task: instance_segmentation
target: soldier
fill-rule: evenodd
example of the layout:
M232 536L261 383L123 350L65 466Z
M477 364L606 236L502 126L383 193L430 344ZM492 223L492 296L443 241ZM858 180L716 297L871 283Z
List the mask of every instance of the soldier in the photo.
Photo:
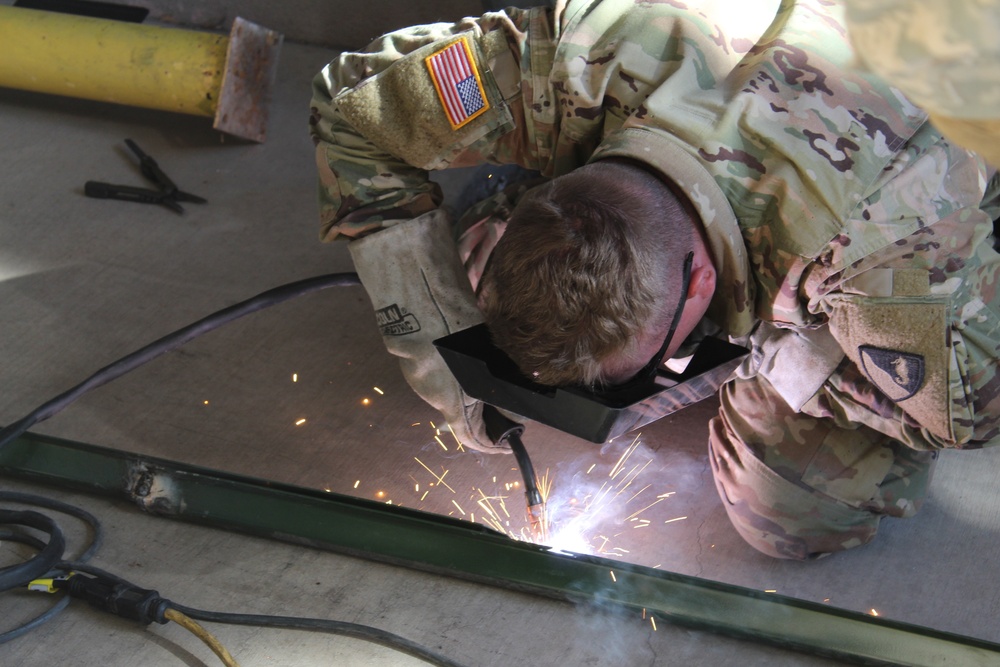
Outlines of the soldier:
M481 322L483 310L497 342L527 374L544 383L617 384L697 335L716 335L749 343L753 353L722 390L720 413L710 424L710 459L719 492L733 525L752 546L775 557L809 559L871 541L883 516L912 516L924 497L938 449L989 445L997 436L1000 259L990 245L991 220L980 207L992 172L981 158L944 140L918 107L873 74L855 68L838 4L818 0L760 3L720 0L681 3L571 0L554 8L513 9L455 23L415 27L384 36L359 53L345 53L316 76L311 127L317 146L323 240L344 238L379 316L384 340L416 391L442 412L466 445L488 451L494 446L481 429L481 406L463 394L430 344L435 337ZM500 196L464 217L457 244L428 171L484 163L518 164L551 180L514 202Z

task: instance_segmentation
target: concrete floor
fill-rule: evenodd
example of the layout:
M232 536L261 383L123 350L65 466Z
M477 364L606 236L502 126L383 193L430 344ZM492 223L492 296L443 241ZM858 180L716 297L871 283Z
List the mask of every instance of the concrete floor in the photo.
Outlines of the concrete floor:
M345 247L317 243L314 171L306 125L310 78L334 55L330 49L285 43L267 143L254 145L218 135L204 119L0 90L0 402L0 424L9 422L118 357L205 315L281 283L352 268ZM434 412L413 395L377 337L369 302L360 288L343 288L303 297L220 329L87 396L34 431L250 476L359 496L486 523L518 536L524 525L513 459L456 452L448 437L435 441ZM333 618L375 625L435 648L466 665L823 665L831 662L661 624L655 632L646 622L371 562L148 517L124 503L0 478L2 489L28 489L77 502L99 514L109 528L108 542L94 562L189 606ZM886 522L874 544L809 565L771 560L746 547L729 525L712 484L705 453L706 422L716 407L710 400L644 429L634 455L635 489L588 513L571 548L885 617L998 642L1000 535L997 451L944 454L929 501L917 519ZM200 643L171 625L145 630L76 605L31 636L0 646L0 665L141 664L216 664ZM417 664L353 640L221 626L213 629L244 664ZM531 423L524 437L538 471L548 471L556 494L581 501L603 485L631 439L601 448ZM136 140L181 187L209 199L181 216L163 208L83 197L83 183L90 179L143 184L122 142ZM28 616L38 603L20 594L0 594L0 624ZM475 501L483 495L504 499L512 517L490 518ZM24 549L0 543L0 563L15 562Z

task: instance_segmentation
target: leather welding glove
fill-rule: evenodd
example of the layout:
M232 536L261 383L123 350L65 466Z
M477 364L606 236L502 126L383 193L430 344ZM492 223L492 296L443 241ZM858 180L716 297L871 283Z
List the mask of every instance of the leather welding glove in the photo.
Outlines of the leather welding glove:
M385 345L389 352L399 358L403 374L414 391L444 416L452 430L465 447L489 453L508 452L508 446L494 444L486 434L482 418L483 404L465 394L433 344L435 339L482 322L482 317L452 237L448 216L443 210L435 210L412 220L396 224L352 242L348 246L357 272L372 302Z

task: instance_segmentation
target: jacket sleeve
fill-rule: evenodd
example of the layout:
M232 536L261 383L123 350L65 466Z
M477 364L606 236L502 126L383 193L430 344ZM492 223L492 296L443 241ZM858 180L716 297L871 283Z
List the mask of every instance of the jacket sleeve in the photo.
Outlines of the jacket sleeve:
M981 159L939 138L906 158L907 164L858 206L857 226L839 240L846 252L859 245L877 248L821 282L813 279L814 297L811 307L827 316L830 330L850 364L841 366L813 401L812 409L847 423L863 423L916 449L980 447L997 437L1000 390L997 362L1000 349L1000 294L995 287L1000 271L1000 259L991 244L992 221L979 207L985 184L985 169ZM897 224L913 225L912 233L889 243L885 231Z
M521 62L530 62L528 27L549 21L547 9L537 8L529 10L510 9L451 24L441 23L404 29L381 37L362 51L341 54L314 78L311 106L311 134L316 145L322 239L356 238L431 211L441 204L440 188L429 180L429 170L473 165L485 162L514 163L527 158L523 137L521 99Z

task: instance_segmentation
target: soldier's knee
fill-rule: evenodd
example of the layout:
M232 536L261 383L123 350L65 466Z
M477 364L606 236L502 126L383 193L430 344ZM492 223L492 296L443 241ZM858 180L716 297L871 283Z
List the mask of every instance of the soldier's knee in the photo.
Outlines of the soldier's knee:
M809 488L787 480L768 468L740 441L727 437L721 430L725 428L720 419L716 417L710 425L709 456L717 489L733 526L746 542L759 551L773 557L785 559L810 560L865 544L875 537L882 514L851 506Z

